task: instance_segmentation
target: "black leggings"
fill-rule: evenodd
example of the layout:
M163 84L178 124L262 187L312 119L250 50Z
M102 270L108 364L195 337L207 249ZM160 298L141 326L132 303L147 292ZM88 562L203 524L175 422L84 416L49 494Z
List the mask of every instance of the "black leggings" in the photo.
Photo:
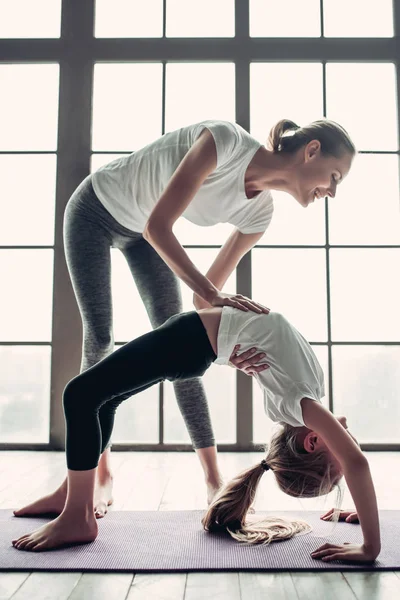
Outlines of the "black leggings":
M139 392L166 379L173 381L202 376L216 358L201 320L195 310L170 317L165 323L156 329L131 341L70 381L64 390L63 401L66 424L66 447L67 465L69 469L81 471L95 468L111 437L116 409L122 401ZM102 415L101 421L99 417L100 408Z

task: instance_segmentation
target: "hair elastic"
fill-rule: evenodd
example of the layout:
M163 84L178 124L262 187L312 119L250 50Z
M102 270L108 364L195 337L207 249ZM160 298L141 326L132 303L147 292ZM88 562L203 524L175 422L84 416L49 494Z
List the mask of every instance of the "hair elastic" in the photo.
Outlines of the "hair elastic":
M270 470L270 466L267 463L265 459L263 459L260 464L261 464L261 465L265 471L266 471Z

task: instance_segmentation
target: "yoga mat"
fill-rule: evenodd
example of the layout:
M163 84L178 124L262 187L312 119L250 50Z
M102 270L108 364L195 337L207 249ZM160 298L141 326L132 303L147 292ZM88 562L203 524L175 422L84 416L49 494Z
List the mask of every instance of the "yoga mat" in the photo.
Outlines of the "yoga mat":
M330 563L312 559L310 553L325 542L340 543L349 542L358 544L362 542L362 532L359 524L338 523L332 533L332 523L323 522L319 518L321 513L316 511L282 512L257 512L256 517L270 515L303 519L315 528L312 532L296 536L290 540L272 543L268 546L248 546L234 540L226 533L209 533L204 531L201 524L202 511L110 511L105 518L99 520L99 535L93 543L44 552L31 552L16 550L11 544L11 540L36 529L49 520L44 518L15 518L11 511L2 509L0 513L0 570L17 571L91 571L168 572L191 571L297 571L400 570L400 511L380 511L382 551L374 565L351 564L337 561Z

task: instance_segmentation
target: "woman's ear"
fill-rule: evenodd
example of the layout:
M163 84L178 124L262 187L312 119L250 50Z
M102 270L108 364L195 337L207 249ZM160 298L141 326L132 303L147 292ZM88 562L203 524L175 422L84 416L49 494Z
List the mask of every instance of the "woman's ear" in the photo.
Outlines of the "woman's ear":
M320 152L321 144L319 140L312 140L306 144L305 151L305 159L306 161L311 160L314 158L318 156L319 152Z

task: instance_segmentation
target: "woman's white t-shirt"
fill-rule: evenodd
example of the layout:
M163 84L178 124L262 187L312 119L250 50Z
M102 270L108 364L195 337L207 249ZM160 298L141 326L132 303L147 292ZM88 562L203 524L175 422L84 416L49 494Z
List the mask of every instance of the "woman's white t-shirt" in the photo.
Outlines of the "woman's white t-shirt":
M142 233L149 217L170 179L185 155L205 128L211 132L215 141L217 154L217 167L203 183L182 216L195 224L202 226L210 226L224 222L234 225L243 233L264 232L267 228L273 215L273 199L269 190L265 190L251 199L246 198L244 177L248 165L261 144L240 126L230 122L211 120L191 125L168 133L141 149L125 157L119 158L98 169L92 176L93 188L100 201L108 211L120 224L133 231Z
M216 364L229 364L229 359L236 344L240 344L240 353L254 347L266 353L266 359L271 368L254 375L264 393L264 408L270 419L275 422L284 422L294 426L305 426L300 402L303 396L320 402L325 393L323 371L310 345L300 333L282 314L272 311L268 314L257 314L253 312L245 312L232 307L223 307L217 342L218 352Z

